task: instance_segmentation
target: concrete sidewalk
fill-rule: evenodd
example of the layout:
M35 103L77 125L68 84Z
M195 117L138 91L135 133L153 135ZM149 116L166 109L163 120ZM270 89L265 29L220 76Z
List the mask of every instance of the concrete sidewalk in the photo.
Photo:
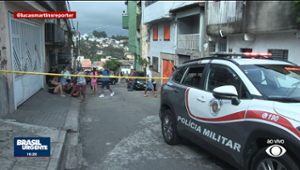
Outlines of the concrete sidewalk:
M0 119L0 161L1 169L8 169L12 170L25 169L36 170L34 169L43 170L54 170L59 169L60 161L63 155L63 149L66 141L67 131L77 132L78 130L79 120L78 120L80 108L80 102L78 99L67 96L62 98L59 94L55 95L48 93L47 88L46 88L39 91L25 102L13 113L3 118L5 119ZM14 157L14 150L13 145L14 137L51 137L51 157L47 158L33 157Z

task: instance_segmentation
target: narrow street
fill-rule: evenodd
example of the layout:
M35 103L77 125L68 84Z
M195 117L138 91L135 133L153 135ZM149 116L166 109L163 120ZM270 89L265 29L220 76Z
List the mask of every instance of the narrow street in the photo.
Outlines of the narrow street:
M80 123L80 141L83 145L83 153L84 161L81 170L118 169L128 169L132 170L136 169L151 170L155 169L168 170L172 169L207 170L234 170L231 166L200 148L184 140L183 145L174 146L170 146L165 143L162 136L160 122L158 115L160 98L154 98L149 92L149 98L143 98L143 91L128 92L125 84L110 85L112 89L116 94L112 97L109 96L109 91L105 90L105 98L91 97L91 89L87 87L87 101L81 104ZM99 84L98 88L102 87Z

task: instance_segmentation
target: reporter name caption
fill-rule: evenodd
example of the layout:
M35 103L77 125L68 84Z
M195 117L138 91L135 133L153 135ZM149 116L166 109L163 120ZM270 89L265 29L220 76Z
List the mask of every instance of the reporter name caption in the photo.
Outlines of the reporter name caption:
M26 137L28 138L20 137L15 137L14 140L14 156L17 157L50 157L51 146L50 143L50 137Z

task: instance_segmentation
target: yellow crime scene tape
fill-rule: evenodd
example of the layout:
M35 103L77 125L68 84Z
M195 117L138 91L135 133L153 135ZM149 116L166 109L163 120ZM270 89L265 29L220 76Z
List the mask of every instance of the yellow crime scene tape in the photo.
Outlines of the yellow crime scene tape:
M32 72L15 71L7 70L0 70L0 72L5 73L9 73L24 74L41 75L58 76L63 76L78 77L82 77L99 78L118 78L135 79L166 79L166 80L170 78L168 77L137 77L121 76L102 76L86 75L69 74L58 74L48 73Z

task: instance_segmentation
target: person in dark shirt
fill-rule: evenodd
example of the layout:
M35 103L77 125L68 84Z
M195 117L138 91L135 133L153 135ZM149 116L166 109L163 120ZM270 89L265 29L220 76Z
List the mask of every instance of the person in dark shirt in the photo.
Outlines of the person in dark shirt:
M137 81L137 79L133 79L131 83L131 86L129 90L127 91L133 91L135 85ZM135 69L132 69L132 73L131 76L136 77L138 77L138 74Z
M172 68L172 73L176 71L177 70L177 66L174 65Z
M104 97L104 87L105 87L111 92L111 96L113 96L115 93L111 90L109 85L110 81L110 79L108 78L102 78L102 94L98 97ZM109 71L107 67L108 66L104 66L104 69L102 75L105 76L109 76Z
M55 65L54 69L55 67L55 73L60 74L58 67L58 65Z
M54 76L47 75L46 78L46 84L48 84L50 79L54 78L52 77ZM56 71L54 67L52 67L50 71L48 73L56 74Z

